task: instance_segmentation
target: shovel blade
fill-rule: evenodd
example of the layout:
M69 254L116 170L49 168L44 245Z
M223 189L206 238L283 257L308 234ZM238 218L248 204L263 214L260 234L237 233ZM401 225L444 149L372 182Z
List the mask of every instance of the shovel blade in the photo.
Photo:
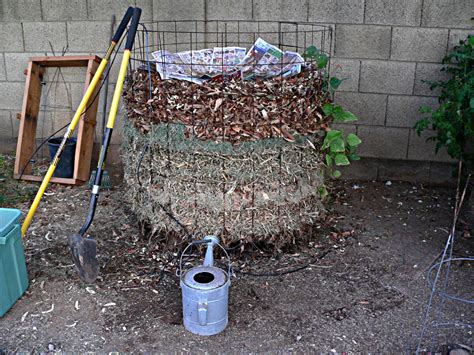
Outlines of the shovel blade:
M99 270L99 263L97 259L97 244L95 240L91 238L86 238L79 234L75 234L69 237L69 242L74 264L79 275L82 280L87 283L94 283L98 276Z

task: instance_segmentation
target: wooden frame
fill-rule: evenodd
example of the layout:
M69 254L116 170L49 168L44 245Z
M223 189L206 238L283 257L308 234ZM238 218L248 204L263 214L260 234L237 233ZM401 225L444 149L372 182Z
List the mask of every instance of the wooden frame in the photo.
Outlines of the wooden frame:
M41 98L41 83L46 67L87 67L84 91L86 91L99 65L101 59L96 56L47 56L43 57L30 57L28 67L25 73L27 75L22 109L20 116L20 121L14 170L14 178L18 179L23 168L27 163L35 149L36 131ZM72 185L79 185L89 180L91 158L94 140L98 99L96 99L92 105L82 116L79 122L75 155L73 178L64 178L52 177L50 182ZM43 177L31 174L32 166L28 165L20 179L31 181L42 181ZM94 98L100 86L100 80L92 97Z

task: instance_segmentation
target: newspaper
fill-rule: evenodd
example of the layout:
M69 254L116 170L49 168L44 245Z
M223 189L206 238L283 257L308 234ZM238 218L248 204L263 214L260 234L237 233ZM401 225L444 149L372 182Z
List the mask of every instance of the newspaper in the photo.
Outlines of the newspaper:
M296 52L284 51L260 38L258 38L249 51L242 47L216 47L209 49L171 53L167 51L157 51L152 53L158 73L163 80L174 79L190 81L199 84L218 77L238 75L242 80L250 80L257 77L268 78L279 76L287 77L299 74L304 63L304 59Z
M246 48L238 47L214 47L212 64L213 66L213 70L219 74L224 73L231 73L237 70L237 66L241 63L244 58L246 54Z

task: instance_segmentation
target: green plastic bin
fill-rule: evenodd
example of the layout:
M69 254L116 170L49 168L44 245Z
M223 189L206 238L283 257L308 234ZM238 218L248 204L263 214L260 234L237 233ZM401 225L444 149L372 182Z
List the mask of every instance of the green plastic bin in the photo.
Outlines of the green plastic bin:
M23 294L28 286L28 278L21 235L21 228L19 224L19 220L21 213L18 209L12 209L0 208L0 317L4 315Z

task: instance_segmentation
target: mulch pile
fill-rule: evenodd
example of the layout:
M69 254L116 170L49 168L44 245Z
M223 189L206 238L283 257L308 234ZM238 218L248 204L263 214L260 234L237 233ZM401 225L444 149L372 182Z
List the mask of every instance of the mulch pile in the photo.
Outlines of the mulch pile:
M305 136L327 128L328 119L322 111L322 106L330 100L324 88L324 81L321 73L310 66L297 76L286 78L278 77L264 80L248 81L232 78L216 81L210 81L203 85L177 80L160 81L158 73L152 73L152 94L150 95L148 72L140 70L133 71L131 81L124 95L128 117L142 134L150 131L154 124L165 123L181 123L185 125L187 138L193 136L201 140L226 141L236 144L246 141L252 141L270 138L281 137L289 141L294 141L294 134Z

